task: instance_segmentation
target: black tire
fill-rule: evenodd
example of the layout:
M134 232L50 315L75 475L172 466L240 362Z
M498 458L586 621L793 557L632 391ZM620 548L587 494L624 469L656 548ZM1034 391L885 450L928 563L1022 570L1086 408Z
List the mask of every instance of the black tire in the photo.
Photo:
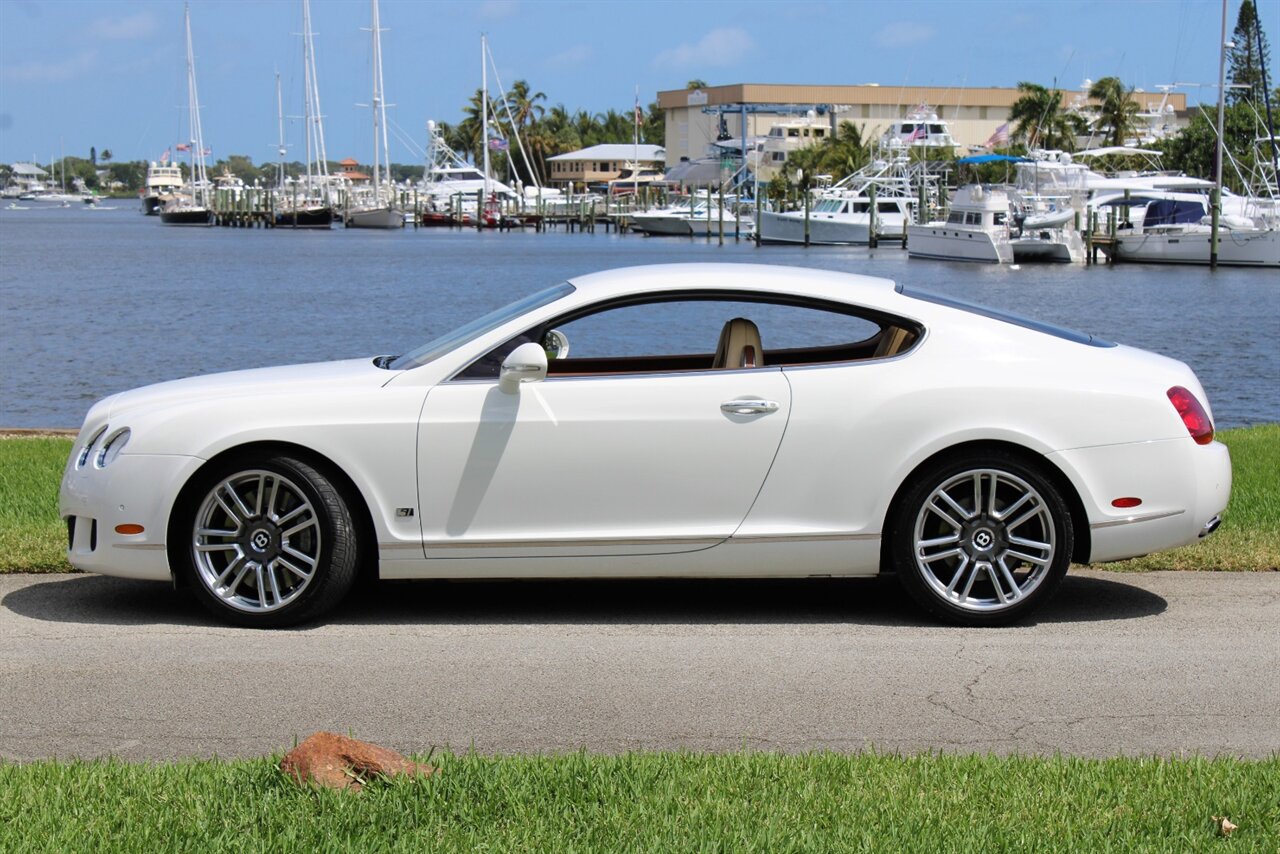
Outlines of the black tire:
M928 612L948 622L972 626L1006 625L1025 617L1052 597L1069 567L1074 535L1070 512L1058 488L1036 466L1009 452L993 449L963 454L940 461L917 474L898 505L888 531L890 561L907 593Z
M241 456L206 469L189 485L173 515L169 536L169 555L179 579L219 619L239 625L260 628L285 627L312 620L331 610L348 592L356 579L359 556L356 526L346 500L326 475L308 462L286 455Z

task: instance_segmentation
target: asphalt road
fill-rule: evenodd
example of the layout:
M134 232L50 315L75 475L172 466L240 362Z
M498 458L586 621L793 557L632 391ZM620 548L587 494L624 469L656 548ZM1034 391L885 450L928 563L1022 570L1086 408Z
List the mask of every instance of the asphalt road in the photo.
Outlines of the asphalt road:
M1091 756L1201 753L1259 757L1280 753L1280 574L1159 573L1146 575L1074 572L1035 622L1014 628L973 630L934 625L910 607L891 580L752 582L552 582L387 584L361 594L326 624L292 631L246 631L213 624L194 601L160 584L84 576L0 576L0 758L117 756L130 760L259 756L282 750L319 728L348 733L406 752L425 752L433 746L487 753L649 749L809 751L836 750L1062 753Z

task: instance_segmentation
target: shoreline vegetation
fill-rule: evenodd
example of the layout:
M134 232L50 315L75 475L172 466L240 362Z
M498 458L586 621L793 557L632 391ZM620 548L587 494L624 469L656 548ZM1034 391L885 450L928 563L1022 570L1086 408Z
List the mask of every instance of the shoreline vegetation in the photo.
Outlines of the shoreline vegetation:
M1233 850L1274 851L1280 846L1280 757L1251 761L1226 758L1111 758L813 753L790 755L745 751L723 754L647 752L518 756L436 753L428 758L442 773L426 778L373 781L358 793L297 786L277 768L277 758L149 764L113 760L0 762L0 849L26 852L166 850L379 851L950 851L954 850L1193 851L1229 844Z
M1231 449L1234 482L1230 501L1219 530L1203 542L1155 555L1098 566L1115 571L1190 570L1219 571L1280 571L1280 483L1273 474L1280 469L1280 423L1222 430L1217 437ZM56 510L60 477L73 441L60 431L23 430L0 433L0 573L56 573L73 571L65 557L66 532Z

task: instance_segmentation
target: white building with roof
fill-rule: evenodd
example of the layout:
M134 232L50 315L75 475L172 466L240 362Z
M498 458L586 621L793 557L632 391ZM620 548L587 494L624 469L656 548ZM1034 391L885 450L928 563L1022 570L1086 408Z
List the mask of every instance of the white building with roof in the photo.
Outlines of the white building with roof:
M9 197L15 197L22 194L43 192L46 188L46 180L49 174L37 165L29 162L13 163L10 169L10 176L4 190L4 196Z
M630 171L637 160L640 169L662 169L666 156L664 147L650 144L611 143L598 145L548 158L550 170L548 177L549 183L556 184L606 182L620 177L625 170Z

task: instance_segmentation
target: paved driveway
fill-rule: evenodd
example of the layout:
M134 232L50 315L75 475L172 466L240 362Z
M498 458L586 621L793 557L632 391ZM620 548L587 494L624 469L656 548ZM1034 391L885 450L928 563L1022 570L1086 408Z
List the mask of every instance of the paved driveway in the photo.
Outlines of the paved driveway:
M934 625L909 606L891 580L624 582L398 583L366 591L324 625L289 631L254 631L217 626L189 599L160 584L86 576L0 576L0 756L15 759L114 756L135 760L269 755L317 729L331 729L415 753L437 746L488 752L659 749L851 750L1066 753L1092 756L1195 753L1261 757L1280 752L1280 574L1124 573L1081 572L1069 575L1055 600L1033 623L1009 629L965 630Z

